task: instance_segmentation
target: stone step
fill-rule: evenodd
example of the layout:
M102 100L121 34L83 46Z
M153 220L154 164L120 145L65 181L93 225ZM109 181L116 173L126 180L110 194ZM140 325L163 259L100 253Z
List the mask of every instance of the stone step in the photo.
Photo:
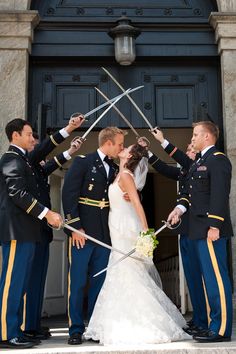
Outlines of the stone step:
M104 346L88 341L84 341L82 345L72 346L67 344L68 334L67 328L56 328L51 330L53 336L48 340L44 341L37 347L26 350L20 350L20 354L65 354L76 354L74 353L86 354L90 353L95 354L135 354L208 354L236 354L236 335L234 335L231 342L214 343L204 344L198 343L191 340L170 343L150 345L140 346ZM11 350L11 354L19 353L19 350Z

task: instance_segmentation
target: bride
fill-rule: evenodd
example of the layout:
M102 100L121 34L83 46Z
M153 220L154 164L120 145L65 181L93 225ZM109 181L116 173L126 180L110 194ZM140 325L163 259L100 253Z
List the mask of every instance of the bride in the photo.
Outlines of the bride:
M152 261L148 263L139 261L131 258L127 258L115 266L108 269L105 281L99 295L91 318L85 333L85 339L99 340L101 344L107 345L112 344L140 344L161 343L191 338L182 329L186 324L184 319L178 310L162 290L158 273ZM134 180L134 172L142 158L146 153L146 149L138 144L135 144L119 153L120 165L119 173L109 190L110 209L109 218L109 224L111 239L113 246L127 252L133 249L140 231L148 230L147 220L137 192ZM111 252L108 267L121 257L117 252ZM123 196L127 192L130 202L126 201Z

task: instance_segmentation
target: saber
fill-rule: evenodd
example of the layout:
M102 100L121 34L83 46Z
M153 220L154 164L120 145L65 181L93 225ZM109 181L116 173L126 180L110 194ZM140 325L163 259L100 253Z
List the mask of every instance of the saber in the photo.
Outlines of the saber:
M153 128L151 124L147 118L135 102L128 94L127 97L142 117L151 130L153 130ZM109 71L103 67L102 68L107 74L116 84L124 93L125 90Z
M136 136L138 138L141 136L138 133L129 121L118 108L114 105L113 107L120 116L126 123L130 128ZM108 102L110 101L108 97L99 89L96 86L95 89L99 92L102 97L106 99L107 103Z
M95 121L88 129L84 134L83 133L82 139L85 139L86 137L93 128L101 119L120 99L124 96L127 96L127 94L135 91L143 87L144 86L139 86L133 89L130 88L126 90L123 94L119 95L110 105Z
M94 238L95 237L89 236L89 235L78 230L71 226L70 226L64 222L61 226L61 228L65 228L71 231L76 233L81 236L82 236L91 241L92 241L97 244L111 250L121 254L123 255L127 255L126 254L125 252L107 244ZM133 256L132 258L143 262L143 259L139 258L140 257L135 257Z
M96 277L106 271L114 266L115 266L124 260L129 257L134 258L132 255L136 250L136 248L134 248L116 261L107 267L103 269L94 275L92 276L95 277ZM155 236L161 232L161 231L167 227L170 228L170 224L168 222L164 221L164 225L157 230L154 234Z

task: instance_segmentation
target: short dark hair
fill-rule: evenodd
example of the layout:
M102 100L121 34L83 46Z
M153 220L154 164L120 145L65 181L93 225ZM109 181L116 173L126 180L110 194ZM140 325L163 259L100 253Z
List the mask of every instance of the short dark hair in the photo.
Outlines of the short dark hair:
M9 141L11 142L12 140L12 136L13 132L18 132L20 135L25 125L31 126L29 122L20 118L16 118L7 123L6 127L5 128L5 132Z
M37 140L39 140L39 134L35 131L33 131L33 138Z

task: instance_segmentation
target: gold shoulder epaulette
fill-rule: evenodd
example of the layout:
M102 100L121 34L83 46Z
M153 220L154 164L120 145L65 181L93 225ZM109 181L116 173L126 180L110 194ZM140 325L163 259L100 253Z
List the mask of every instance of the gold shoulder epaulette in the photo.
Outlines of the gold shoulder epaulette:
M216 152L212 155L216 156L218 155L222 155L226 156L224 153L220 152Z

